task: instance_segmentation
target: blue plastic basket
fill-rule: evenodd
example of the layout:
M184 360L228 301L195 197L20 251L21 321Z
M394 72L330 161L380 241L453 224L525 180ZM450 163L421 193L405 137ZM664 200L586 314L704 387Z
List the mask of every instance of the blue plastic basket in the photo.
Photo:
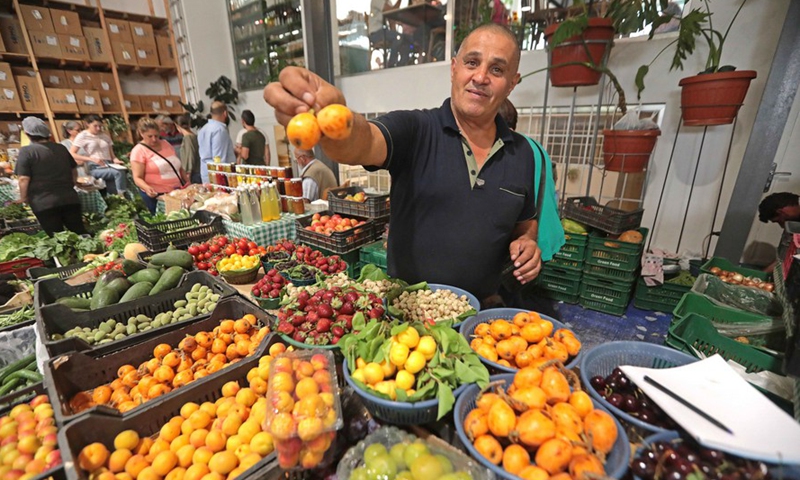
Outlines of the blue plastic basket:
M586 352L580 364L580 377L585 389L595 401L610 411L616 417L647 435L654 433L661 433L671 431L644 422L629 414L611 405L590 384L590 379L595 376L607 377L617 366L624 365L660 369L681 366L696 362L696 358L668 347L644 342L630 341L616 341L599 345Z
M468 438L463 427L464 421L469 412L475 408L480 389L476 384L467 387L465 391L457 398L454 413L454 419L458 437L461 442L467 449L471 456L495 473L500 479L513 480L523 480L519 477L511 474L504 470L502 465L495 465L478 452ZM618 436L606 459L605 470L608 477L619 479L627 472L630 456L630 447L627 435L618 420L613 418L617 426ZM490 382L503 381L503 387L513 383L514 374L503 374L490 376ZM595 407L608 413L608 410L595 403Z
M459 330L461 335L465 337L468 343L472 340L471 336L478 325L496 319L503 319L511 321L516 314L521 313L528 313L528 310L509 308L496 308L482 311L466 320L461 324ZM512 374L516 373L519 369L507 367L480 357L481 361L491 370ZM548 316L543 314L539 314L541 318L545 319L553 323L553 331L563 328L567 328L563 323ZM578 355L571 360L566 366L568 368L574 368L582 357L584 351L580 351ZM576 333L576 339L580 339Z
M431 291L444 290L449 290L458 296L463 295L467 297L469 304L477 311L475 312L480 312L480 303L478 299L474 295L467 291L457 287L440 284L430 283L428 285ZM453 324L453 328L457 329L464 322Z
M794 465L777 466L770 463L770 473L772 478L779 478L785 480L800 480L800 466ZM681 436L673 430L654 434L645 438L642 444L638 446L634 456L638 456L644 448L648 447L655 442L669 442L677 439ZM632 475L635 480L642 480L640 476Z
M343 373L346 382L361 399L366 409L376 418L395 425L422 425L437 421L439 400L436 398L414 403L391 401L373 395L362 389L352 380L347 363L346 358L343 365ZM472 384L463 384L453 391L453 395L457 398Z

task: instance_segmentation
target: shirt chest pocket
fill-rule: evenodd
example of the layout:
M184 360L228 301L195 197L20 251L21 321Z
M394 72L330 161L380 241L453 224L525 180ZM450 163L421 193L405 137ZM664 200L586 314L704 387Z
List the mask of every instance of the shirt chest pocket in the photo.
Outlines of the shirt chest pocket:
M512 185L503 185L498 187L494 195L496 199L492 208L491 217L496 226L512 228L516 223L522 210L526 200L526 192L523 187Z

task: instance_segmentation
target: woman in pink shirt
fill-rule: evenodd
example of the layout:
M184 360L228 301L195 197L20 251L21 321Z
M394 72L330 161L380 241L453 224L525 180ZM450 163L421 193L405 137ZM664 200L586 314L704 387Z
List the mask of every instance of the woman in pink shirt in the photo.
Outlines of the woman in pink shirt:
M156 196L180 188L188 182L188 176L183 169L174 149L167 141L160 139L159 127L152 118L145 117L139 120L137 127L141 140L132 150L130 156L132 172L135 184L139 187L141 196L151 213L155 213L157 203Z

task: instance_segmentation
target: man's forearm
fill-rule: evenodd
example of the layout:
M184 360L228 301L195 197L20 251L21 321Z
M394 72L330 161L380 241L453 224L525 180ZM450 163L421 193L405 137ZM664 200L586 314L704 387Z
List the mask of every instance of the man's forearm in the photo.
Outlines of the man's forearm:
M538 220L534 219L518 223L515 227L514 231L512 235L513 236L512 241L525 236L529 238L534 241L537 241L538 237Z
M30 180L29 177L20 177L18 181L18 185L20 194L20 201L24 203L28 203L28 189Z
M386 146L382 135L376 126L372 125L361 115L353 113L353 126L350 137L343 140L332 140L324 137L320 142L320 146L329 158L338 163L352 165L375 166L381 166L386 156Z

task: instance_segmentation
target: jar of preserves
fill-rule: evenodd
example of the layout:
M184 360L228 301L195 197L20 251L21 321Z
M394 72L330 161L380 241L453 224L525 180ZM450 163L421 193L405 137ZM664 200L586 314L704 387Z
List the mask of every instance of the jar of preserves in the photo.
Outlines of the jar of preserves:
M285 186L286 194L292 197L302 197L303 193L302 182L302 178L292 178L287 180Z
M280 195L281 205L281 211L284 213L290 213L290 206L289 197L285 195Z
M302 196L296 197L298 196L293 196L289 198L291 205L291 212L297 215L301 215L305 213L305 205L304 200Z
M286 179L282 178L276 178L276 181L278 189L280 195L287 195L286 190L286 184L285 186Z

